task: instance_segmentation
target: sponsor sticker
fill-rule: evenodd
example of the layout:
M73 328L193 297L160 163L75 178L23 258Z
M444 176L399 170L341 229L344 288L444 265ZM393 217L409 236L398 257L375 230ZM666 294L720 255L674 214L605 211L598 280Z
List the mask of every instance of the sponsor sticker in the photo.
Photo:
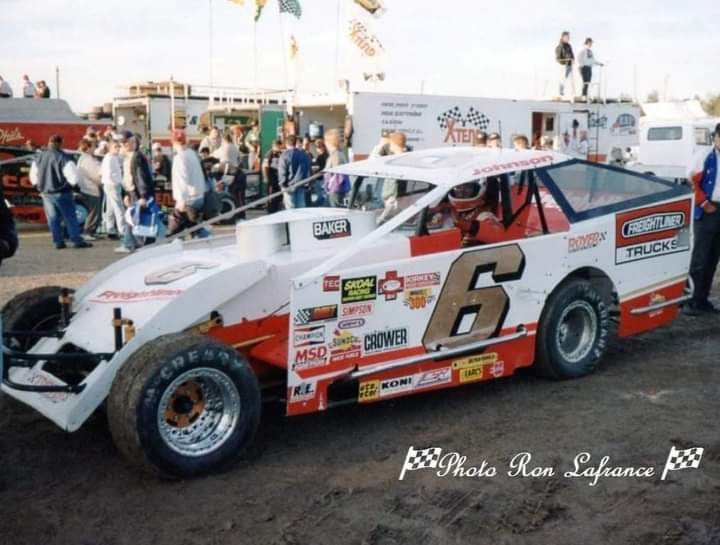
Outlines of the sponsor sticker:
M682 228L685 224L686 217L684 212L671 212L667 213L657 213L624 222L622 226L622 237L629 238L672 230L676 230Z
M394 395L405 392L427 388L438 385L451 383L452 377L452 370L448 367L419 373L410 375L381 380L373 380L360 383L359 388L359 394L358 398L360 402L376 400L388 396Z
M441 274L437 271L432 273L426 273L411 275L405 277L405 289L413 289L426 287L439 285L441 282Z
M464 383L482 380L483 376L483 364L477 364L471 367L461 369L459 373L459 382Z
M311 346L300 348L295 351L295 356L293 366L292 365L293 370L303 370L323 366L328 363L328 349L326 345L320 345L318 346Z
M463 358L452 362L452 370L458 370L459 383L463 383L481 380L485 378L486 368L489 369L498 363L498 353L489 353ZM502 362L499 362L502 367Z
M405 292L404 300L403 304L411 310L425 309L430 304L434 301L435 297L431 288L421 288L419 289L410 290Z
M294 339L293 343L294 347L301 347L315 345L325 344L325 325L316 325L318 326L301 327L294 329Z
M494 378L499 378L505 374L505 369L503 361L499 361L494 363L489 367L489 371L490 375Z
M399 277L397 271L391 271L386 273L385 277L379 280L378 287L378 295L384 295L386 301L392 301L397 299L397 295L402 292L404 288L405 280L403 277Z
M311 399L315 397L316 387L316 382L304 382L299 384L292 387L291 394L290 402L296 402L305 401Z
M340 276L327 276L323 278L323 292L335 292L340 291Z
M374 400L379 398L380 380L374 380L360 383L359 388L359 394L358 398L360 402Z
M341 280L341 300L343 304L372 300L376 300L377 276L366 276Z
M314 322L331 321L337 319L338 313L338 305L325 305L323 306L307 308L298 310L294 318L294 325L303 325Z
M404 347L408 346L408 332L407 328L395 328L380 331L376 331L366 334L363 339L363 347L365 354L377 353Z
M358 303L354 304L344 305L341 308L341 317L344 318L357 317L368 316L373 314L375 307L375 303Z
M152 290L132 291L122 291L106 290L102 292L90 299L91 302L104 303L129 303L156 300L162 300L173 299L181 294L183 290L173 289L150 289Z
M360 357L362 344L360 338L353 335L352 332L345 330L336 330L333 338L330 344L330 361L334 363L351 359L356 359Z
M607 239L607 232L594 232L574 237L570 237L568 240L568 252L573 253L598 247L603 242Z
M364 318L357 318L353 319L342 320L338 324L338 329L352 329L356 328L363 327L366 323Z
M680 236L670 238L645 242L619 248L616 249L616 264L622 264L641 260L649 258L672 254L689 250L689 237L684 237L682 241Z
M415 375L415 388L419 389L441 384L446 384L451 382L452 378L452 373L449 367L443 368L425 372Z
M347 237L351 237L351 225L349 220L345 218L339 219L319 221L312 224L313 236L318 240L326 240Z

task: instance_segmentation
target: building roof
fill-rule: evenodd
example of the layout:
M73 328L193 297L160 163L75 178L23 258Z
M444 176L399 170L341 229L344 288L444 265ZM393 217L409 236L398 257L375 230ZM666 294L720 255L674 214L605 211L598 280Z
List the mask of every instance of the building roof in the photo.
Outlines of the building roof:
M445 147L424 150L398 155L379 157L346 164L328 170L336 173L354 176L368 176L428 182L435 185L451 187L461 183L504 173L527 170L568 161L570 157L556 152L531 150L519 151L508 149L469 147Z
M34 122L57 123L82 123L87 121L73 113L68 104L65 100L58 99L6 98L0 100L0 122Z

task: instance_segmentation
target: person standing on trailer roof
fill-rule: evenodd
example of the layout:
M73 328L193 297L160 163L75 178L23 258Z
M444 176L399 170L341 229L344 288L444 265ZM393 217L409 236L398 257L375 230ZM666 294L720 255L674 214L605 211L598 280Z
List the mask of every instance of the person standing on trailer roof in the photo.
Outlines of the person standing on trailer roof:
M23 75L23 98L34 98L36 94L36 88L32 81L31 82L27 75Z
M593 42L592 38L588 37L585 41L584 46L578 57L578 63L583 83L582 94L583 99L589 100L588 95L589 87L592 80L593 66L603 66L603 64L596 59L592 50Z
M575 97L575 92L573 72L573 68L575 60L573 49L570 43L570 32L564 31L561 35L560 41L555 50L555 54L556 62L561 65L559 91L559 95L562 99L565 93L565 85L570 78L572 97Z
M694 231L694 245L690 268L690 275L694 284L693 298L685 305L684 312L690 316L696 316L701 313L716 313L720 312L708 299L720 257L720 122L714 129L714 145L711 152L690 168L690 178L695 192Z
M0 76L0 98L13 98L13 92L11 87L9 83Z

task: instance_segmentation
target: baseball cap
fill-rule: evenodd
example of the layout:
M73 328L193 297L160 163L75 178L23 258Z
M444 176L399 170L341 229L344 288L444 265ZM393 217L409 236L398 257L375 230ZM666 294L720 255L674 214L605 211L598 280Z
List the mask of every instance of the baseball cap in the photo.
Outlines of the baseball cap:
M714 134L717 136L720 136L720 123L718 123L715 128Z

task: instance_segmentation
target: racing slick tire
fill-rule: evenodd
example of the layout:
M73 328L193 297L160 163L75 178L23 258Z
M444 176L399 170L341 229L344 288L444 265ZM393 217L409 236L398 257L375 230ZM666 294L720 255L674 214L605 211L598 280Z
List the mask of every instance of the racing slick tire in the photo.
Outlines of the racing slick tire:
M581 279L573 279L563 284L553 293L543 309L537 333L537 346L535 368L540 375L556 380L578 378L591 373L596 369L606 350L610 326L608 306L596 288L588 281Z
M58 286L45 286L28 290L17 295L7 302L2 309L3 331L47 331L55 329L60 322L61 308L59 297L63 288ZM38 340L32 337L18 338L12 337L6 340L7 346L12 349L24 352L30 349ZM75 290L68 290L69 294Z
M177 333L159 337L133 353L117 373L108 400L108 417L110 429L116 446L129 460L147 471L166 477L189 477L223 469L239 458L253 438L259 422L261 407L261 397L257 378L247 361L234 349L200 334Z

